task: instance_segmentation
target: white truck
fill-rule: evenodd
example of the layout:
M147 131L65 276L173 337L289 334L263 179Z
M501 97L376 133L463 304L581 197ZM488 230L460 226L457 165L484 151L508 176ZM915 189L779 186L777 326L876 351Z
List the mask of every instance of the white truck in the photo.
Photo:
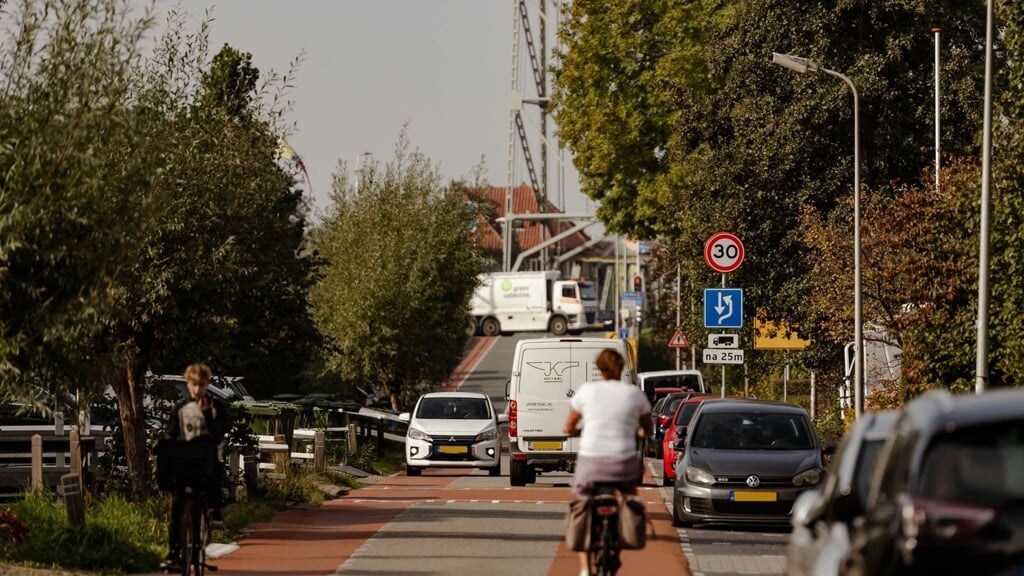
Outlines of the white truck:
M469 332L474 333L478 330L486 336L525 331L549 331L558 337L567 333L579 334L597 323L597 302L593 283L574 280L562 280L559 271L542 271L538 272L500 272L483 274L471 301L470 307Z

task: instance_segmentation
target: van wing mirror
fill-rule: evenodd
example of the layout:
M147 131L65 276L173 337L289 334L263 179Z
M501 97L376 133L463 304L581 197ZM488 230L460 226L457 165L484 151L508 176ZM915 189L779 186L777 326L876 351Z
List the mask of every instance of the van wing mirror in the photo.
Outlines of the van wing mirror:
M407 423L411 420L411 416L409 412L403 412L398 415L398 417L399 421Z
M510 389L511 381L510 379L506 381L505 388L505 399L506 401L510 399Z
M497 422L500 424L504 424L508 422L508 416L507 412L501 412L503 413L498 413L497 418Z
M822 449L822 455L834 455L838 447L838 443L835 441L829 441L825 443Z

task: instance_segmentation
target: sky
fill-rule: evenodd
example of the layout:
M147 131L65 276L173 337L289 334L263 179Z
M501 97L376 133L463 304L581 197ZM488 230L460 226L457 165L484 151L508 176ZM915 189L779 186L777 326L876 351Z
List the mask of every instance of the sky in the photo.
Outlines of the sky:
M292 104L286 119L295 129L287 140L307 166L318 211L329 207L329 190L339 159L353 169L363 153L371 153L374 161L389 162L403 126L407 125L410 142L438 166L445 180L467 177L483 159L487 181L500 187L508 184L510 94L512 86L513 0L219 0L183 0L180 5L190 13L196 29L209 10L211 58L225 43L250 54L263 79L272 71L285 74L296 57L302 57L288 96ZM568 212L594 214L595 204L578 191L577 176L565 152L564 187L559 191L554 168L549 177L549 198ZM176 0L155 0L157 26L162 29L167 11L179 5ZM532 132L539 123L539 113L526 107L526 127ZM520 154L514 183L529 182ZM533 139L532 153L539 166L539 140ZM558 166L557 152L549 152L549 166ZM525 75L528 65L521 65L520 83L525 86ZM149 6L150 0L131 0L137 6ZM528 98L534 95L532 87L524 91Z

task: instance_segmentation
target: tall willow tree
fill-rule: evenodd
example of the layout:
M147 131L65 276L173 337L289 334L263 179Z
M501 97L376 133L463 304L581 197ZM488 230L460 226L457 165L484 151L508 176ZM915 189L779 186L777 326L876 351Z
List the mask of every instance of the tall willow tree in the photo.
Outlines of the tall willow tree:
M313 317L326 342L324 356L329 372L350 385L385 385L392 376L399 376L406 385L443 383L457 363L465 343L468 302L476 286L476 276L482 269L481 255L469 232L474 216L467 207L466 188L458 184L443 186L438 172L420 152L411 150L403 131L392 162L382 165L377 162L361 169L355 182L348 180L343 166L335 177L332 209L312 235L312 245L324 262L310 296Z

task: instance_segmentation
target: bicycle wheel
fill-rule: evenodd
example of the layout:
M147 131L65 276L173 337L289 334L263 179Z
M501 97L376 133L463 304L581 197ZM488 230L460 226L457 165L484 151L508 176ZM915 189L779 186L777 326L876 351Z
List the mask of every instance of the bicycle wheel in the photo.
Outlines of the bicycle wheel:
M209 537L209 528L208 515L205 509L205 503L203 502L200 510L197 510L196 517L196 525L195 534L198 536L196 540L196 553L195 576L204 576L206 567L206 547Z
M181 531L180 536L180 572L181 576L189 576L193 558L194 523L193 520L192 501L192 497L186 497L182 507L182 514L180 527Z

